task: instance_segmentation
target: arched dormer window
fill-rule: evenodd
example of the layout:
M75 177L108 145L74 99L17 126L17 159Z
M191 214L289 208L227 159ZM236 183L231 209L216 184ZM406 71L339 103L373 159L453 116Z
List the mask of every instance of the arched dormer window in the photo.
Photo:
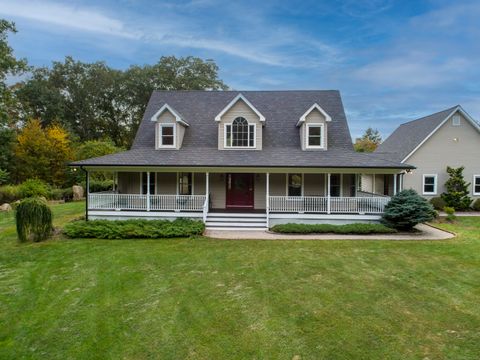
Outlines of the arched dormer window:
M256 128L255 124L249 124L245 118L241 117L236 117L231 124L225 124L225 148L255 148L255 134Z

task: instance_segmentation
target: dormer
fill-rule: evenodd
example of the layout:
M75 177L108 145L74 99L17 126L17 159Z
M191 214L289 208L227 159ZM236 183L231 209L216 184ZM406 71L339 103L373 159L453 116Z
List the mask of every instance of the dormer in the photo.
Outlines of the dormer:
M155 122L155 148L159 150L173 150L181 148L186 127L189 127L188 123L183 120L179 113L166 103L152 116L151 121Z
M300 130L300 141L302 150L306 151L311 150L327 150L328 146L327 136L328 132L328 123L331 122L331 118L316 102L301 116L297 123L297 126Z
M262 150L262 137L263 127L265 123L265 117L240 93L215 117L215 121L218 122L218 150Z

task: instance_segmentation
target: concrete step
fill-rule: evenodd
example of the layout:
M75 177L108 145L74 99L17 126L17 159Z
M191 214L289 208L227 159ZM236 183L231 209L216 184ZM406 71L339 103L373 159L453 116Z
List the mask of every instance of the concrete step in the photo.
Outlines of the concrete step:
M266 228L266 222L238 222L234 221L228 222L221 222L209 221L207 220L206 224L205 224L207 228L210 227L239 227L246 228L251 227Z
M217 217L223 217L234 218L239 217L258 218L266 218L266 214L264 213L228 213L214 212L210 212L209 211L208 216Z
M268 228L264 227L247 227L249 228L243 227L208 227L207 225L206 230L215 230L234 231L264 231Z
M207 218L207 222L213 221L214 222L223 222L227 223L234 222L247 222L256 223L261 222L265 223L266 222L266 218L239 218L241 217L233 218L208 216Z

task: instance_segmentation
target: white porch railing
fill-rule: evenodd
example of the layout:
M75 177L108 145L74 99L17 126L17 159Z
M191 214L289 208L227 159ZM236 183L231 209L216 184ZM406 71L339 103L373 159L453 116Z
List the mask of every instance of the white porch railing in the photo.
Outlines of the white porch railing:
M88 208L91 210L140 210L147 211L148 208L150 211L203 211L206 195L150 195L128 194L104 193L91 193L88 197ZM148 198L150 202L147 208Z
M298 197L276 196L269 196L269 212L283 212L288 213L292 212L303 213L345 213L368 214L379 214L383 213L385 205L390 201L390 197L330 197L330 202L328 197L308 196Z

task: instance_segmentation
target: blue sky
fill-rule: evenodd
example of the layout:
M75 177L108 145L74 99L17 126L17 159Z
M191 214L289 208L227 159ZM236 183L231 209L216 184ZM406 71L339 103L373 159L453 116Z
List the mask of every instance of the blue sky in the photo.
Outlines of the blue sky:
M230 1L208 0L173 1L122 0L116 1L0 0L0 17L15 21L19 32L9 39L18 57L26 57L32 65L48 65L69 55L83 61L104 60L114 68L125 68L132 64L153 64L163 55L192 55L215 60L220 68L220 77L231 87L238 90L267 89L340 89L353 137L358 136L369 126L378 128L385 137L400 123L459 104L476 119L480 118L480 1L396 1L392 0L300 1Z

